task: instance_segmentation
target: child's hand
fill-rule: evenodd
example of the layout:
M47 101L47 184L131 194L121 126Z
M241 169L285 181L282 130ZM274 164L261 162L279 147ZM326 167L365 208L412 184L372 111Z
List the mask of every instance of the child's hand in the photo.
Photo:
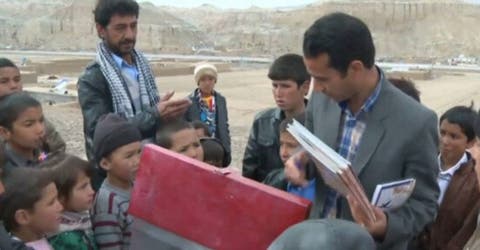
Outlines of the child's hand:
M308 181L306 178L306 164L308 160L308 156L306 152L304 151L300 151L289 158L285 163L284 173L287 180L294 185L304 187L308 185Z

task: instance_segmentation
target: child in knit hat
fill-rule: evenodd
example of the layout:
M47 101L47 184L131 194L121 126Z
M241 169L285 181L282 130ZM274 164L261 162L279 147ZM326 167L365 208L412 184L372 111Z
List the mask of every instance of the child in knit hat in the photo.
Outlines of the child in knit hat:
M133 221L132 217L128 214L128 210L130 198L130 193L134 177L138 168L141 151L141 135L138 129L126 120L115 114L111 113L100 119L95 129L93 142L95 153L95 158L99 166L107 172L107 176L99 190L95 199L92 214L92 220L94 235L99 249L129 249L130 241L131 234L130 227Z
M218 79L217 69L213 64L203 63L196 66L194 73L194 78L198 87L189 95L189 99L193 102L185 114L185 119L190 122L199 120L206 124L212 137L219 139L226 151L226 158L224 161L223 166L229 166L231 159L231 143L228 120L228 115L226 101L225 97L214 89Z

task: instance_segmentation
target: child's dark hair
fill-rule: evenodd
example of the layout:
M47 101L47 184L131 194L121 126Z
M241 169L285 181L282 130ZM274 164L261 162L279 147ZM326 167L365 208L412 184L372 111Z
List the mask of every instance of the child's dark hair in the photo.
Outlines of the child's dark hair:
M14 93L0 98L0 126L4 127L11 130L13 124L17 119L19 115L27 109L33 107L41 107L40 102L26 93L22 92Z
M58 197L65 201L69 200L73 189L77 182L80 173L84 173L87 177L92 178L93 174L93 166L89 162L78 157L73 155L62 153L49 157L46 161L41 163L39 167L48 169L51 171L53 178L58 190Z
M6 58L2 58L4 57L0 58L0 68L11 67L15 68L19 69L18 68L10 59Z
M203 130L206 137L211 137L211 136L208 126L206 124L199 120L196 120L192 122L191 123L195 130L197 129L201 129Z
M475 122L474 124L474 128L475 134L477 138L480 138L480 109L476 114Z
M5 142L4 142L0 140L0 176L1 178L5 162Z
M139 13L139 6L137 2L132 0L98 0L94 10L93 11L95 22L99 24L103 27L105 27L110 23L111 17L115 15L126 16L135 15L138 19Z
M414 83L411 80L403 78L390 78L387 80L404 93L408 95L417 101L420 102L420 92L416 87Z
M3 195L2 205L0 208L0 216L7 231L11 231L17 229L19 226L15 219L15 214L19 209L33 210L35 205L42 197L45 187L54 182L53 181L50 171L31 168L22 168L14 168L9 174L7 178L4 179L5 192Z
M226 152L225 149L219 140L215 138L201 138L200 141L203 149L204 155L204 162L217 162L221 164L221 166L216 166L219 167L226 167L224 163L225 155Z
M476 112L473 110L472 106L469 107L465 106L456 106L446 111L440 118L440 124L445 120L450 123L458 125L466 136L469 142L475 139L475 133L474 128L475 120L477 116Z
M172 146L172 142L171 138L172 134L185 129L194 129L192 125L188 122L182 119L177 119L166 124L157 131L156 136L156 140L155 140L157 145L167 149L170 149Z
M299 122L299 123L303 125L305 122L305 113L301 113L291 118L287 118L283 120L282 121L279 126L279 133L287 132L287 129L288 125L292 123L294 119Z
M299 87L306 82L310 80L310 76L307 70L302 56L295 54L285 54L276 59L270 67L269 71L268 76L271 80L291 80L296 82Z

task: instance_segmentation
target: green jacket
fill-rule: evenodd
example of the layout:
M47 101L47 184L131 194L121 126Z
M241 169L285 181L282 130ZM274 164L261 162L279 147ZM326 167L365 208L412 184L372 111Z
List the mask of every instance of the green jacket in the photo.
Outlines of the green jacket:
M48 240L53 249L58 250L96 250L98 249L92 234L88 234L82 230L75 230L73 231L67 231L51 237Z

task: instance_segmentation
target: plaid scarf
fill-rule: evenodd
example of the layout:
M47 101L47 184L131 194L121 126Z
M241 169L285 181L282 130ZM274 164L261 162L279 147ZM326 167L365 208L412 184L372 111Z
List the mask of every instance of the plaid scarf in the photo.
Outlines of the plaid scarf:
M129 95L127 84L122 75L121 70L115 62L110 51L107 47L104 42L100 42L97 47L96 61L100 66L100 68L108 83L112 95L114 112L115 113L127 118L133 117L140 110L134 111L133 102ZM133 60L139 72L139 85L140 97L142 108L148 108L156 105L160 100L153 75L147 59L140 53L135 50L132 53Z

